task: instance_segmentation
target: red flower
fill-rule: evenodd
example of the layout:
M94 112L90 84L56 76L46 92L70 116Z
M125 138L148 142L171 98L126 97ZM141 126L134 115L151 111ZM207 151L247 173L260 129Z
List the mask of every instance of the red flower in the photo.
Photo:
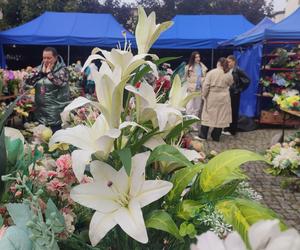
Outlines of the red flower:
M138 88L136 89L140 88L141 84L141 82L137 82L135 85L135 88Z

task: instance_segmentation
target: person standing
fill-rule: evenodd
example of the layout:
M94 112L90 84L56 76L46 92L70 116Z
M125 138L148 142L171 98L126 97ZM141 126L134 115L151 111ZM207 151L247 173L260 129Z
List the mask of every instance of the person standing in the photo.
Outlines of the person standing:
M239 112L240 102L240 98L241 92L248 88L248 87L250 83L250 79L244 71L237 66L236 59L233 55L231 55L227 57L228 64L230 69L231 70L234 82L230 88L231 107L232 113L232 121L230 124L230 126L224 129L223 134L228 135L235 135L237 132L238 126Z
M205 78L207 70L207 68L201 61L201 57L199 51L195 51L191 54L188 65L186 65L185 70L185 77L188 83L188 92L192 92L201 91L201 85ZM199 117L200 113L202 100L201 101L201 96L196 96L198 97L195 97L187 103L186 108L186 113L189 115L193 115ZM195 123L192 127L193 131L198 131L198 127Z
M35 89L35 113L34 111L35 120L42 124L51 128L53 132L61 128L61 121L60 114L63 110L65 106L69 104L70 97L70 93L68 81L68 73L64 62L61 56L59 56L55 48L51 47L46 47L43 51L43 60L40 66L38 66L35 72L26 80L26 84L34 85Z
M219 141L221 133L223 128L228 127L232 120L231 115L231 108L230 99L229 88L233 83L233 79L232 75L229 71L228 63L226 58L220 58L217 63L217 67L209 72L206 77L202 87L202 96L204 100L201 119L201 126L199 134L199 139L206 140L208 135L209 127L213 128L211 136L214 141Z

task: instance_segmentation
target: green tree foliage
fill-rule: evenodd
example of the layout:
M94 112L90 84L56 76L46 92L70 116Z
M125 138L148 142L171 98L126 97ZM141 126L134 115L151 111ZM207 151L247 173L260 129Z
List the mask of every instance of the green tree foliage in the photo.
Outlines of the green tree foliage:
M182 0L136 0L136 3L129 3L119 0L105 0L101 1L97 0L37 0L0 0L0 7L2 10L3 18L0 22L0 27L2 30L20 25L33 19L40 15L46 11L70 11L98 13L110 13L114 15L119 22L123 24L127 28L133 30L134 23L132 17L135 8L137 4L143 5L147 12L154 11L156 12L158 22L172 19L177 14L243 14L250 21L257 24L264 16L272 14L273 8L272 3L269 3L265 0Z

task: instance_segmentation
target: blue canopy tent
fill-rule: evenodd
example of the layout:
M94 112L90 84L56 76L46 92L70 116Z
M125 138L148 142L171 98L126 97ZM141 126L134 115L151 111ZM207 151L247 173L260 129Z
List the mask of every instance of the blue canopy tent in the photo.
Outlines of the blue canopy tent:
M162 49L214 49L218 47L218 43L225 40L233 38L233 37L246 31L254 26L242 15L176 15L173 19L174 25L168 30L162 34L153 46L153 48Z
M58 12L45 12L45 13L29 22L14 28L1 32L0 33L0 40L2 44L42 45L60 45L89 46L114 47L119 43L124 45L124 38L122 33L126 30L119 24L111 14L74 13ZM132 40L134 39L133 35L126 31L128 40Z
M265 30L265 34L264 38L267 40L299 40L300 38L300 8L299 8L289 16L280 22L271 27L270 27Z
M239 35L234 38L221 43L220 44L221 47L228 46L243 46L247 44L252 44L263 40L264 36L264 33L266 29L271 27L275 24L270 18L266 17L265 18L252 28L247 31L246 32Z

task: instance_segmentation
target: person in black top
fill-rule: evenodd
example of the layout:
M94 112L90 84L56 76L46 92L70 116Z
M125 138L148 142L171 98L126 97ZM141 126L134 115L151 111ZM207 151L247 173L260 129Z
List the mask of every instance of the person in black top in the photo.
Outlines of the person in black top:
M223 134L230 135L235 135L237 131L238 122L239 114L240 100L240 96L241 92L248 88L248 87L250 83L250 79L244 71L237 66L236 62L236 58L232 55L231 55L227 57L228 64L231 69L234 82L231 86L230 89L231 104L232 114L232 122L228 128L225 128Z

